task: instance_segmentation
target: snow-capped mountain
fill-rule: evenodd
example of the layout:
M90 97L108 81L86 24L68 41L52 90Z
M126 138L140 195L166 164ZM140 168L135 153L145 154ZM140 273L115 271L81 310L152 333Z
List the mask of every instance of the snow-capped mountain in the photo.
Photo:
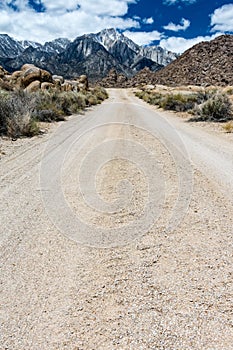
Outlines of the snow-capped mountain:
M30 41L26 40L21 40L23 41L18 41L18 42L22 47L23 49L27 49L29 47L38 48L42 48L43 46L43 45L37 42Z
M99 33L92 36L100 43L109 51L111 52L113 47L115 46L117 42L125 43L130 49L140 56L145 57L161 65L165 66L172 62L173 60L177 58L177 54L169 51L159 46L140 46L135 43L130 39L121 33L112 28L109 29L104 29Z
M59 38L50 42L46 42L42 47L41 49L49 53L56 53L58 54L62 52L67 48L68 44L70 44L70 40L66 38Z
M17 41L10 37L9 35L5 34L0 34L0 57L12 58L22 53L24 49L22 45Z
M92 34L96 41L97 41L105 47L108 52L114 45L117 41L124 43L131 49L137 53L139 53L141 47L136 44L130 39L115 29L113 28L109 28L111 29L105 29L100 32L96 34Z
M46 42L44 45L37 42L30 41L26 40L18 41L10 37L9 35L5 34L0 34L0 57L4 57L11 58L15 57L21 54L25 50L30 47L37 50L44 51L50 53L59 53L65 50L67 46L70 42L71 41L65 38L59 38L54 40L50 42Z
M178 57L178 55L177 54L162 48L163 47L157 46L148 46L144 47L140 47L140 53L141 55L146 57L164 66L168 65L170 63Z
M61 74L68 78L82 74L87 74L91 80L95 81L105 77L112 68L115 68L117 72L122 73L128 77L132 76L142 69L146 67L153 71L156 71L169 63L177 57L174 53L169 52L157 46L151 46L145 47L139 46L120 32L114 29L106 29L96 34L86 34L77 38L72 42L65 38L60 38L44 44L28 41L17 41L7 35L0 35L0 64L6 69L10 71L17 70L25 63L31 63L43 68L50 70L52 73Z

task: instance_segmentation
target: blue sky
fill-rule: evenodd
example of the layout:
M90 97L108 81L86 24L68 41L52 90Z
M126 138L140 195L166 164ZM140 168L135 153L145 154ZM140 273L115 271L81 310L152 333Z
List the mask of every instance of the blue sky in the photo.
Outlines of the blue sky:
M103 29L112 27L120 29L123 33L139 44L144 45L158 44L174 52L182 52L197 43L204 40L210 40L223 33L233 33L233 1L223 0L107 0L0 0L0 33L6 33L19 40L26 39L41 42L52 40L59 37L66 37L72 40L85 33L97 32Z

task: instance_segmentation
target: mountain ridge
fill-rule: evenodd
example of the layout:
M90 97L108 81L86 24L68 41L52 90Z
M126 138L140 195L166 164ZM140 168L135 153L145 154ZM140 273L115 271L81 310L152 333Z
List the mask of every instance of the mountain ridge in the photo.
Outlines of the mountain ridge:
M141 84L151 84L153 85L158 84L174 86L175 85L221 85L219 86L233 85L233 35L227 34L223 34L210 41L204 41L195 45L186 51L174 61L159 71L154 73L147 70L141 71L128 82L129 85L133 86Z
M94 82L106 76L113 67L119 73L124 74L129 78L145 67L149 67L153 71L158 70L175 59L177 55L158 46L144 47L138 45L128 38L122 33L112 28L102 30L102 31L96 34L92 33L77 37L73 42L65 38L60 38L44 44L36 43L25 40L23 41L17 41L8 36L0 35L0 63L4 68L11 72L19 69L24 63L32 63L44 69L48 69L53 74L60 74L70 78L78 75L85 74ZM12 51L9 50L12 46Z

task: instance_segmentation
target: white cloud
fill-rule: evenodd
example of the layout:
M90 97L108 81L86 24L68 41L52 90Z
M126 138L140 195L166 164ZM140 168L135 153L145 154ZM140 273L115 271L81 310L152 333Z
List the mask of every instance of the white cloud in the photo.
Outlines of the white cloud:
M217 31L229 32L233 31L233 4L226 4L228 5L224 5L221 7L216 9L212 15L211 16L211 24L212 28L211 30L212 32Z
M182 37L170 37L166 39L162 39L159 44L161 47L165 48L170 51L178 53L182 53L186 50L190 48L194 45L202 41L209 41L222 34L223 33L217 33L211 36L199 36L195 38L187 39L186 39Z
M82 34L93 32L97 32L105 28L113 27L118 28L123 30L127 29L140 27L140 21L136 19L124 18L128 11L128 5L139 0L115 0L111 1L99 0L55 0L43 0L39 3L45 7L45 12L38 13L29 6L29 2L25 0L17 0L13 2L12 0L2 0L0 3L0 33L6 33L19 40L25 39L42 42L54 39L60 37L66 37L73 39ZM11 3L18 7L18 11L14 11L9 5Z
M149 18L144 18L143 21L144 24L153 24L154 22L153 18L151 17Z
M163 3L169 5L173 5L177 3L183 3L187 5L195 3L197 0L164 0Z
M160 40L162 36L162 34L157 31L145 32L139 32L125 31L124 34L126 36L132 40L139 45L148 45L152 43L156 40Z
M182 24L177 24L177 25L172 22L171 22L167 25L163 27L166 30L174 31L177 32L181 30L185 30L184 31L190 26L190 21L186 19L182 18L180 23Z

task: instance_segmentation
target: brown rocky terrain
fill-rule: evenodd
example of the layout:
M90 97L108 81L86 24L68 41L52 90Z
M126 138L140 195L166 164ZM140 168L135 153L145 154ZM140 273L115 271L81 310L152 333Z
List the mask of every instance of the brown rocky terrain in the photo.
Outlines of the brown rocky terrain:
M53 75L46 70L39 68L32 64L24 64L20 70L16 71L11 74L2 67L0 65L0 88L6 90L12 91L16 89L22 89L28 92L34 92L38 90L44 90L53 89L59 91L80 91L88 89L88 80L86 75L82 75L71 80L65 80L63 76Z
M209 42L202 42L185 51L180 57L161 70L153 73L146 69L138 73L132 80L132 85L136 85L142 83L150 83L154 84L157 83L167 85L218 85L220 86L233 85L233 35L222 35Z
M167 66L160 70L152 73L148 68L145 68L138 73L132 78L128 80L115 77L113 80L111 74L106 78L104 79L102 84L106 83L107 87L113 86L118 87L134 87L143 84L159 84L172 86L183 85L199 85L204 86L213 85L222 86L233 85L233 35L222 35L209 42L202 42L185 51L181 56Z
M99 85L107 88L116 87L114 88L119 88L127 86L128 82L128 78L123 74L119 74L114 68L110 70L106 77L96 83ZM149 71L149 68L148 69Z

